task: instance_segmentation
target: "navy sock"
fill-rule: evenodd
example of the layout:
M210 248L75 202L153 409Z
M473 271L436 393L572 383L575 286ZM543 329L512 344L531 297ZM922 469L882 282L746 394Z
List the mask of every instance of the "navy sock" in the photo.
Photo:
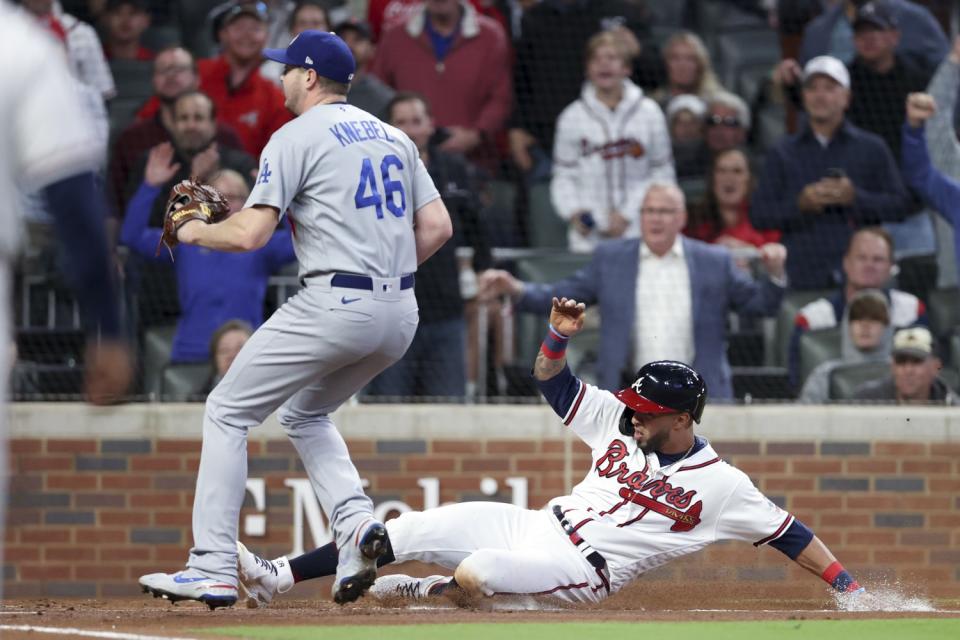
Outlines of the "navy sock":
M430 588L428 595L435 596L441 595L452 589L459 589L459 586L455 578L451 578L451 580L447 582L440 582Z
M332 542L290 560L290 566L295 583L303 581L335 574L338 562L338 551L335 544ZM378 559L378 567L395 561L395 557L392 551L388 549L387 553Z

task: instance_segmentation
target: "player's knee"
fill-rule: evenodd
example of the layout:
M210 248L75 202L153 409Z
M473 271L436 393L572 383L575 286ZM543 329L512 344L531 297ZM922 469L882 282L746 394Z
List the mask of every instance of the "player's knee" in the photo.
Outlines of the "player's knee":
M320 415L311 415L295 409L291 409L281 406L276 412L277 420L288 435L292 435L299 430L308 429L323 429L336 428L329 415L324 414Z
M258 425L263 420L258 420L256 416L251 415L250 411L231 399L228 394L218 392L215 388L208 396L205 403L205 419L204 424L221 428L246 429Z
M478 550L463 560L458 566L454 575L458 585L471 597L493 596L495 591L491 586L493 575L496 565L496 561L491 550Z

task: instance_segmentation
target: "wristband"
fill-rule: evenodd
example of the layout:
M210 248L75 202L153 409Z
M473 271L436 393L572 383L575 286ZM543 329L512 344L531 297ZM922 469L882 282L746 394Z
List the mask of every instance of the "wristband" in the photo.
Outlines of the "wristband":
M541 345L540 352L547 358L553 360L560 360L565 358L565 352L570 337L557 331L552 325L548 324L548 331Z
M822 579L831 585L836 590L840 592L849 592L858 591L861 587L849 572L848 573L838 561L832 562L822 574Z

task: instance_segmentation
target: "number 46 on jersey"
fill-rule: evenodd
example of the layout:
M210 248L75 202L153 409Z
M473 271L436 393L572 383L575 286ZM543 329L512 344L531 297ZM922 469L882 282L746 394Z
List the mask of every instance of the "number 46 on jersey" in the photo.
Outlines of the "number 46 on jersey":
M402 180L391 178L391 169L396 168L398 172L404 169L403 162L395 155L391 154L383 157L379 165L379 177L383 188L379 188L373 162L370 158L364 158L362 162L358 185L355 194L355 204L358 210L374 206L378 220L385 216L383 212L384 204L393 216L400 218L404 216L406 205L406 196ZM399 205L395 200L399 193Z

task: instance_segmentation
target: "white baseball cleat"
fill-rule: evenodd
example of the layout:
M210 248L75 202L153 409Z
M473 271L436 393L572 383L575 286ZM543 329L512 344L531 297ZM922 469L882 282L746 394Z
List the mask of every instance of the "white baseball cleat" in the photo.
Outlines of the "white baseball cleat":
M239 540L237 544L238 556L238 575L241 586L247 597L247 605L252 608L268 605L277 594L286 592L293 586L294 582L288 558L284 556L273 560L264 559L252 553Z
M417 601L436 596L431 591L450 582L452 578L448 576L434 575L423 578L419 578L401 574L395 574L377 578L370 590L369 594L379 600L386 600L403 599L413 601Z
M205 603L213 610L219 607L226 607L234 605L237 599L238 592L237 587L226 583L218 578L212 578L192 569L187 569L173 574L160 573L148 574L140 577L139 583L144 593L150 593L155 597L161 597L175 603L182 600L194 600Z
M389 536L384 525L376 520L370 519L358 527L349 544L339 550L337 571L332 590L333 599L338 604L343 604L357 600L373 585L377 575L377 560L390 551Z

